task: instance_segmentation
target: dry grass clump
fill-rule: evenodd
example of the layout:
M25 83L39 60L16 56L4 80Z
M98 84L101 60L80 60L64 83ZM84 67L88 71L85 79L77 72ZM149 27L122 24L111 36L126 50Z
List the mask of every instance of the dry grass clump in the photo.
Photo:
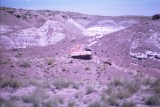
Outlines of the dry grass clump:
M22 67L27 68L31 67L31 62L27 60L23 60L25 61L21 61L19 66Z
M55 89L59 89L68 88L72 83L72 82L68 80L56 79L58 80L53 80L53 85L57 88Z
M45 91L42 89L38 88L29 96L25 96L22 98L25 104L26 103L32 103L33 105L33 107L38 107L42 106L42 103L46 97Z
M22 55L22 53L18 53L14 56L17 58L20 58Z
M152 82L150 87L153 88L154 93L156 94L160 94L160 79L157 79Z
M7 101L0 99L0 107L21 107L14 101Z
M110 84L111 85L118 86L123 85L123 80L117 79L113 80Z
M133 81L127 81L119 80L115 80L113 81L108 85L108 89L105 91L107 95L108 95L115 98L116 99L122 99L127 98L131 95L135 93L137 90L138 92L138 90L140 86L137 82Z
M136 80L115 80L109 84L111 85L109 86L113 86L114 88L114 86L118 88L118 87L122 87L124 90L130 94L133 94L139 90L141 84L139 84L141 83L136 81Z
M57 107L59 105L64 103L64 102L63 98L57 97L50 98L50 97L47 93L45 89L41 88L37 88L30 96L24 96L22 99L24 103L32 103L33 107Z
M92 86L87 86L86 89L86 95L90 94L96 91L95 90Z
M0 65L6 65L11 63L11 59L4 59L6 60L0 59Z
M107 102L97 101L93 101L95 102L91 102L87 107L109 107L109 106Z
M144 85L146 85L150 86L151 92L152 90L153 95L152 95L146 99L145 103L146 105L155 106L160 106L160 79L145 79L143 82Z
M160 79L146 79L145 81L145 85L149 85L151 90L153 93L153 95L152 95L146 99L145 103L146 105L155 106L160 106Z
M145 103L146 105L155 106L160 106L160 95L155 95L151 96L147 98Z
M62 105L64 103L64 99L60 97L54 96L56 97L50 97L48 93L47 95L47 91L43 88L38 88L29 96L23 96L22 99L24 103L31 103L33 107L57 107L58 105Z
M0 84L0 88L10 87L15 89L20 87L24 85L19 81L15 79L11 79L2 77L0 77L0 82L1 80Z
M101 102L99 101L94 101L96 102L92 102L87 106L90 107L102 107Z
M46 102L44 103L43 107L56 107L60 105L63 105L64 103L64 99L60 97L53 97L55 98L51 98Z
M136 104L134 102L130 101L127 101L123 102L123 103L121 107L136 107Z
M118 106L119 105L116 98L114 97L109 97L108 100L109 105L114 106Z
M121 100L128 99L126 98L130 97L140 89L140 84L135 80L130 80L124 81L126 80L121 80L115 79L117 80L114 80L107 85L107 89L103 91L102 92L101 97L101 101L103 102L107 102L109 105L114 106L118 106L120 105L119 101Z
M85 69L86 70L90 70L90 67L87 66Z
M69 107L76 107L76 103L73 101L69 101L68 106Z

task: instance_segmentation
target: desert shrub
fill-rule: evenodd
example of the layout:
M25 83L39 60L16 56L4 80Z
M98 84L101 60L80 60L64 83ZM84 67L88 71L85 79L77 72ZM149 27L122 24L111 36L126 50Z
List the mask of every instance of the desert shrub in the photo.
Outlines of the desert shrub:
M88 67L86 67L85 70L90 70L90 68Z
M80 88L80 84L76 82L72 82L72 87L75 89L79 89Z
M56 101L60 104L63 104L64 103L64 99L60 97L55 97L54 100L58 100Z
M14 101L3 101L5 102L0 102L0 107L19 107L21 106L17 106L19 105Z
M9 101L8 99L4 99L0 97L0 107L21 107L17 101L19 100L16 100L20 98L18 97L12 97Z
M87 86L86 89L86 93L87 95L92 93L95 92L94 88L91 86Z
M109 61L104 61L104 64L106 64L110 66L112 66L112 63Z
M119 104L117 102L116 98L112 97L108 98L108 101L109 105L114 106L118 106Z
M80 92L75 93L75 98L78 99L76 98L81 98L83 96L83 92L79 91Z
M26 103L32 103L33 105L33 107L40 107L44 102L44 101L48 96L46 94L45 90L41 88L37 88L30 96L26 96L22 97L23 101Z
M54 97L45 102L41 102L43 103L43 107L56 107L60 104L63 104L64 103L64 99L59 97Z
M21 18L21 16L20 15L16 15L17 18Z
M0 60L0 65L4 64L8 64L8 61L4 61Z
M94 101L96 102L92 102L87 106L90 107L102 107L101 104L101 102L99 101Z
M141 81L143 85L147 85L145 86L153 84L155 80L153 79L145 78L147 79L144 79Z
M155 94L160 94L160 79L158 79L154 80L151 84L151 87L153 90Z
M104 93L103 91L103 95L108 95L112 98L115 99L122 99L126 98L130 96L130 94L127 89L126 89L123 87L119 87L109 86L107 90L106 89ZM105 96L103 96L103 97L104 97Z
M73 84L69 81L67 80L63 80L57 79L59 80L55 80L54 79L53 84L56 88L57 89L68 88L69 86L69 85Z
M63 67L62 70L63 72L68 71L67 68Z
M148 97L145 103L146 105L155 106L160 106L160 95L154 95L149 97Z
M118 86L120 86L124 88L124 90L128 91L131 95L132 94L138 91L140 87L140 83L134 80L113 80L115 81L111 82L111 85Z
M51 102L53 101L49 101L45 103L45 107L54 107L53 103Z
M111 105L117 105L117 104L116 100L120 99L124 99L129 97L133 94L139 90L140 86L137 82L132 80L133 81L129 80L127 81L121 80L114 80L108 84L108 88L102 92L101 99L103 101L109 101Z
M18 51L18 49L16 48L12 48L12 51Z
M154 87L153 88L155 94L160 94L160 85L158 85Z
M22 55L22 53L17 53L19 54L15 55L15 57L20 58Z
M110 84L116 86L118 86L123 85L123 81L119 79L117 79L113 80Z
M20 62L20 67L22 67L26 68L31 67L31 62L29 61L24 61Z
M112 97L116 97L118 99L123 99L129 97L130 93L122 87L120 87L116 89L114 93L114 90L110 96Z
M69 107L75 107L76 105L77 104L73 101L69 101L68 106Z
M9 66L12 68L15 66L12 64Z
M124 84L124 88L126 88L130 94L132 94L138 91L140 87L140 83L136 82L138 81L130 80L132 81L126 81Z
M127 101L123 102L123 103L121 107L136 107L136 104L134 102L130 101Z
M10 62L9 58L8 60L0 60L0 65L4 65L2 64L6 65L4 64L9 64Z
M107 66L108 65L104 63L100 63L98 67L97 68L101 71L102 71L106 70Z
M0 83L0 87L3 88L7 87L18 88L23 85L22 84L20 81L13 79L4 78L0 77L1 82Z

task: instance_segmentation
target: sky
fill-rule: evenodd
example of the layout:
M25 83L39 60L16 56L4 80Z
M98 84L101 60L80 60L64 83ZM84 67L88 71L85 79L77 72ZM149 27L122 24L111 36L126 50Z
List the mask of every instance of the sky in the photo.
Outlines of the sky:
M69 11L76 12L93 15L113 16L132 15L137 15L150 16L155 14L160 13L160 0L0 0L0 6L3 7L3 6L8 7L21 8L25 9L44 10L54 10Z

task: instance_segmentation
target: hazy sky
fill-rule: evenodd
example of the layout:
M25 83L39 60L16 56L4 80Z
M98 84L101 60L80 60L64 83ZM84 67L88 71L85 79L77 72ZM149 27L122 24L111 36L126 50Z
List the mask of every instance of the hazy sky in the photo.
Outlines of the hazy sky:
M152 15L158 13L160 13L160 0L0 0L0 5L3 6L19 8L30 9L46 9L57 10L70 11L84 13L88 14L101 15L115 15L113 16L122 15Z

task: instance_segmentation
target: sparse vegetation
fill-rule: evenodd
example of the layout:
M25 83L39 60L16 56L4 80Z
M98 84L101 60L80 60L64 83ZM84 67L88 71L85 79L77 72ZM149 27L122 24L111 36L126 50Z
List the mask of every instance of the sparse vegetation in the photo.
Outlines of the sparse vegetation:
M114 80L112 83L111 81L111 85L118 87L118 86L124 88L124 90L127 90L125 91L129 93L132 94L139 90L140 86L140 82L139 84L136 80L126 80L128 81L124 80Z
M68 71L67 68L63 67L62 70L63 72Z
M105 104L113 106L118 106L119 105L117 101L117 98L113 96L109 96L103 93L101 97L101 102L102 100L103 104Z
M3 88L7 87L16 88L20 88L18 87L23 86L21 82L15 79L11 79L5 78L0 77L0 82L1 80L0 85L0 87Z
M76 105L77 104L73 101L71 101L68 103L68 107L75 107Z
M152 87L155 94L160 94L160 79L158 79L154 80L151 84L151 88Z
M99 101L94 101L96 102L92 102L87 106L90 107L102 107L101 104L101 102Z
M20 62L20 67L22 67L26 68L31 67L31 62L27 60L25 61Z
M12 51L18 51L18 49L16 48L12 48Z
M119 102L117 101L122 100L129 98L130 97L139 90L140 86L140 83L136 83L138 82L135 80L129 80L127 81L119 79L118 79L111 81L107 86L108 88L103 91L101 95L101 101L103 102L107 102L109 105L114 106L119 106ZM135 107L133 103L133 106L132 103L128 102L125 102L123 106L121 107L125 106L126 107L133 107L131 106Z
M15 57L20 58L22 55L22 53L17 53L19 54L15 55Z
M15 101L8 101L2 100L4 101L0 101L0 107L21 107L19 106L18 105ZM0 98L0 100L1 100L1 99Z
M119 79L116 79L112 81L111 84L111 85L118 86L123 85L123 81Z
M85 70L90 70L90 68L88 67L86 67Z
M0 59L0 65L6 65L10 63L11 63L11 59L4 60Z
M134 102L130 101L125 101L122 105L121 107L136 107L136 104Z
M91 86L87 86L86 89L86 93L87 95L92 93L95 92L94 88Z
M25 96L22 98L25 103L32 103L33 105L33 107L40 107L44 101L44 99L48 97L46 94L45 90L41 88L37 88L30 96Z
M148 97L145 103L147 104L145 105L156 106L160 106L160 95L155 95Z
M72 83L70 81L66 80L62 80L58 79L60 80L55 80L53 81L53 85L58 89L68 88L70 84L71 86Z

